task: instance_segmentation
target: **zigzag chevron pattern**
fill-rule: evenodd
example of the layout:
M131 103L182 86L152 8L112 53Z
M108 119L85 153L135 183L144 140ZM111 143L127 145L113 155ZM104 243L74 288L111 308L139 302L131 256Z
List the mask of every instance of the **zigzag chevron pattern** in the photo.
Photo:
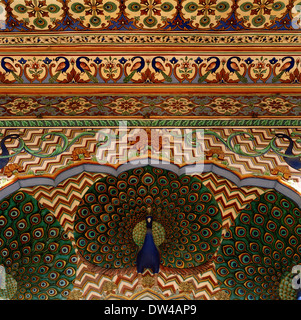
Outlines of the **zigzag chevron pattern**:
M84 172L79 175L68 179L60 183L57 187L47 186L38 186L31 188L24 188L23 190L34 197L53 213L64 229L68 234L71 240L73 240L73 220L76 209L83 195L94 182L104 176L98 173L90 173Z
M87 161L99 164L91 158L96 154L96 138L91 136L83 136L76 141L70 148L63 153L55 157L47 158L34 157L26 152L22 152L10 159L9 163L15 163L23 167L24 172L19 172L17 176L25 176L29 174L44 175L53 175L61 169L66 168L71 164L83 163ZM238 155L226 148L221 141L211 135L205 135L204 140L204 146L205 150L216 149L222 150L225 154L224 162L226 162L227 167L242 174L271 175L270 171L277 166L287 166L282 157L277 155L271 150L262 156L258 157L253 157ZM46 137L45 141L41 140L42 135L46 133L56 132L65 135L70 141L81 133L89 130L80 128L75 129L64 129L56 128L54 129L12 129L14 130L2 129L0 133L3 136L10 134L16 133L20 134L27 147L33 150L41 149L43 153L50 153L54 151L58 144L63 143L60 137ZM288 134L293 131L289 129L261 129L257 128L253 129L239 129L240 130L254 135L254 141L249 141L247 135L237 136L233 142L241 145L242 150L251 153L255 146L259 150L266 147L275 135L275 132L280 132ZM87 159L72 161L72 152L79 148L84 148L89 152L91 157ZM226 139L233 133L239 130L231 128L215 128L214 131L218 133L222 138ZM7 141L6 144L9 150L16 148L19 144L17 140ZM277 139L277 146L286 149L287 145L287 141ZM290 167L293 177L300 177L300 173ZM301 148L296 146L294 152L301 152ZM126 149L122 149L121 154L125 154ZM16 178L14 174L9 180ZM224 161L214 159L219 163Z
M71 240L74 241L73 234L73 220L76 208L85 192L95 181L104 176L103 174L96 174L84 172L61 183L56 187L41 186L23 189L26 192L32 195L53 213L63 227L68 233ZM264 192L263 188L247 187L239 188L231 182L212 173L205 173L201 175L197 175L209 189L213 192L223 214L223 229L229 228L241 208ZM134 291L137 285L137 278L135 273L128 275L119 275L117 274L112 277L91 272L85 264L81 262L78 266L75 288L80 290L84 298L89 300L98 299L102 299L103 287L104 283L108 281L113 281L117 286L118 290L121 295L130 296ZM172 296L178 290L181 283L185 281L193 284L192 294L194 299L211 299L213 294L218 290L218 284L214 270L214 265L201 275L184 277L180 275L167 275L161 271L159 275L159 286L165 296ZM144 276L147 276L148 271L145 271Z
M111 282L115 283L119 294L122 296L130 297L134 292L137 286L137 276L135 272L130 275L122 275L106 276L93 273L87 269L86 265L83 263L78 267L77 274L77 278L74 285L74 288L81 291L83 298L87 300L94 300L103 299L104 289L104 284L107 282ZM179 275L167 275L160 271L158 278L158 284L162 294L166 297L172 297L177 291L181 292L181 283L188 282L192 284L191 294L193 299L210 300L213 294L219 289L218 284L213 267L208 270L202 275L194 275L186 277ZM143 277L146 277L152 274L147 270L143 273Z
M202 180L205 186L214 194L220 208L222 215L223 225L224 231L230 227L236 218L239 212L246 204L259 197L265 190L264 188L254 187L243 187L239 188L233 183L212 173L208 173L200 175L195 175Z

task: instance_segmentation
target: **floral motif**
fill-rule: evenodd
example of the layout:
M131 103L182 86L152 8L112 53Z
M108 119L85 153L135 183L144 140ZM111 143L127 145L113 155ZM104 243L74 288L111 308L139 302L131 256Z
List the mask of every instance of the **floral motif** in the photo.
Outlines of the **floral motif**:
M172 114L177 115L186 114L191 112L195 106L195 105L188 100L184 98L180 98L174 97L176 98L171 98L161 105L165 110Z
M211 108L217 112L224 115L230 115L235 113L242 108L242 104L238 102L231 98L224 98L226 99L220 98L216 98L210 105Z
M285 14L287 11L288 0L283 0L279 1L273 0L252 0L254 1L238 0L238 6L237 13L239 19L243 18L242 19L247 22L247 24L253 28L260 28L264 26L271 25L277 20L279 21Z
M138 110L139 110L139 106L141 106L137 100L133 98L119 98L109 105L116 113L125 115L134 113L135 112Z
M176 13L177 1L173 0L163 1L165 0L137 0L139 1L126 0L125 4L126 8L125 10L126 14L129 18L134 20L137 25L145 27L147 30L152 28L166 25L166 21L170 20L174 17ZM140 21L140 18L144 20Z
M59 105L59 108L63 110L63 112L69 115L75 115L84 113L88 108L86 103L85 99L77 97L73 98L72 98Z
M6 105L7 110L11 113L17 115L24 115L28 114L33 111L38 104L35 104L32 99L15 98L12 102L11 102Z
M119 14L119 2L116 0L71 0L70 5L69 3L70 9L70 13L72 17L80 21L84 26L92 29L95 28L104 28L108 26L111 20L117 18Z
M220 0L183 0L183 8L182 12L185 19L189 19L192 23L192 25L202 29L212 27L218 24L219 20L225 19L229 16L231 12L231 8L230 4L226 1Z
M55 20L59 18L62 14L62 5L60 1L46 0L20 0L17 4L13 5L13 15L17 18L24 21L26 25L27 25L31 28L44 29L47 27L50 28L55 26Z
M269 113L276 114L284 114L288 113L291 109L292 107L291 103L285 101L284 99L280 98L266 98L258 104L259 107L263 109L268 111Z

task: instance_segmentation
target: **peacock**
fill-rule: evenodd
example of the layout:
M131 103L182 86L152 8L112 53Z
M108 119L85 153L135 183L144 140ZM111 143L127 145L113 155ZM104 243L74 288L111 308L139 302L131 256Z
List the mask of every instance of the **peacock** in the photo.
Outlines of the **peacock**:
M215 61L211 62L207 67L205 71L206 71L206 73L198 79L199 84L200 83L204 81L208 76L211 73L215 73L219 67L220 65L220 60L219 58L214 56L215 57L209 57L207 60L208 62L213 59L215 59Z
M133 77L136 73L141 73L141 72L145 66L145 62L144 58L140 56L136 56L136 57L131 58L132 63L133 62L138 59L138 60L139 61L135 62L130 71L130 74L125 77L123 81L124 83L128 83Z
M301 210L295 202L282 194L273 190L267 190L256 199L247 205L239 214L234 223L226 233L217 254L215 263L216 267L216 273L222 289L230 293L230 299L253 300L262 300L297 299L297 293L292 288L292 267L301 263Z
M69 61L66 57L62 56L59 56L54 59L57 63L60 59L64 59L62 60L64 61L60 62L55 71L56 73L49 79L49 83L54 83L57 79L61 73L66 73L66 72L70 66L70 62Z
M246 83L248 82L247 78L240 74L239 71L239 67L236 62L231 61L234 59L237 59L239 63L241 60L241 58L236 56L233 57L229 58L226 65L230 72L231 73L235 73L236 75L242 83Z
M286 157L284 156L283 158L288 165L293 168L297 170L300 170L301 168L301 161L300 157ZM289 140L289 145L286 150L285 153L287 155L293 155L293 149L294 143L291 137L285 134L276 134L274 135L278 138L284 138Z
M161 59L164 63L166 59L166 58L162 56L157 56L152 59L152 66L155 71L156 72L162 74L162 75L167 82L172 82L172 78L164 72L166 71L163 65L158 59Z
M15 79L16 80L20 83L22 83L24 82L22 78L15 72L17 72L14 66L9 62L7 60L14 62L14 59L10 57L3 57L1 60L1 66L4 70L7 73L11 73Z
M77 209L74 222L74 235L79 256L91 271L109 275L138 272L138 285L141 284L141 274L145 268L151 268L155 276L159 271L188 275L205 271L213 261L213 256L217 249L220 241L222 223L220 210L214 197L207 187L196 177L185 175L179 176L171 171L154 167L148 165L123 172L116 177L112 175L108 175L95 182L87 191Z
M272 83L274 83L278 81L285 72L287 73L288 72L292 69L295 63L295 59L292 57L288 56L281 59L282 63L283 62L288 59L289 61L285 63L281 66L279 74L272 79Z
M10 134L12 135L8 135L1 139L0 145L1 151L1 157L3 158L0 158L0 170L1 170L8 164L9 160L9 152L5 144L6 141L12 139L17 139L21 136L17 134Z
M98 79L90 73L92 72L90 68L86 62L82 61L84 58L87 62L91 60L87 57L83 56L84 57L78 57L76 60L76 66L80 71L81 73L85 73L89 78L92 82L97 83L98 83Z
M149 207L147 208L146 225L147 229L142 248L140 250L137 255L137 261L136 259L138 278L138 287L142 289L142 274L145 268L151 268L155 276L155 282L154 287L157 288L158 286L158 275L160 267L160 254L158 249L154 241L152 231L152 225L153 219L151 214L152 209Z
M4 267L8 284L0 293L0 297L16 300L23 300L66 299L72 289L76 274L77 258L75 251L68 236L54 216L35 199L23 191L17 191L0 202L0 265ZM13 285L17 282L17 288Z

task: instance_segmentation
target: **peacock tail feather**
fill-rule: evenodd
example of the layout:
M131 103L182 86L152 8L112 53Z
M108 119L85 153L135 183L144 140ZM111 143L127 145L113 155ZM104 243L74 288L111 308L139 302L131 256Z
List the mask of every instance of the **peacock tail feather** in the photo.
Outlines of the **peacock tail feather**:
M202 82L207 78L211 71L207 71L205 74L198 79L198 83L201 83Z
M98 79L91 74L87 71L85 71L86 74L93 83L98 83Z
M272 83L274 83L278 81L284 73L284 70L282 71L276 76L272 79Z
M172 78L166 74L166 73L161 70L160 71L160 72L163 76L166 81L168 82L172 82Z
M75 230L74 235L79 253L85 261L96 266L105 273L110 270L134 268L136 263L136 256L146 232L145 221L147 207L151 205L153 214L153 232L154 240L159 249L161 256L161 264L163 268L174 268L181 270L202 266L211 261L218 247L221 234L221 213L213 196L198 178L184 175L180 176L168 170L146 166L147 167L133 169L122 173L116 177L109 175L97 181L87 192L78 208L75 218Z
M19 83L23 83L24 82L22 78L13 71L11 71L14 77Z
M0 265L4 266L7 278L12 277L17 284L17 289L14 295L10 298L19 300L66 299L73 287L73 282L75 278L77 258L70 240L54 216L35 199L24 192L19 191L0 202ZM11 291L1 293L9 295ZM11 283L9 288L14 288Z
M239 72L235 70L234 73L235 71L235 73L242 83L247 83L248 82L247 78L246 78L239 73Z
M265 300L279 299L279 295L283 294L280 289L285 287L285 283L282 282L283 276L290 272L293 265L300 263L301 243L301 219L301 211L295 203L281 194L275 191L267 191L256 200L249 204L239 214L235 221L235 223L225 235L216 258L217 266L217 275L223 289L228 289L231 293L230 299Z
M129 75L125 77L123 81L124 83L128 83L130 81L137 71L135 70L133 71L129 74Z
M49 83L54 83L57 79L61 72L62 71L57 71L59 72L55 72L57 73L55 74L49 79Z

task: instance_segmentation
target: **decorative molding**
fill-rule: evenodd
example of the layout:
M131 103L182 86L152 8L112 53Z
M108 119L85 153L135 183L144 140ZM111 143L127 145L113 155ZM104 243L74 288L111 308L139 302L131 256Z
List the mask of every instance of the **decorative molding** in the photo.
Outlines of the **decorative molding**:
M68 117L72 118L77 116L94 117L137 117L146 118L163 117L176 117L180 116L191 117L251 117L255 118L262 117L297 117L301 111L301 96L297 95L291 96L275 95L259 96L247 95L243 96L229 95L189 95L159 95L155 97L150 95L145 95L141 96L135 95L123 96L125 95L103 96L47 96L47 98L39 96L0 96L0 118L16 116L21 117L41 118L56 117Z
M182 47L201 45L229 46L244 45L248 46L261 45L273 45L298 46L301 42L301 36L299 31L294 33L290 32L285 33L279 32L273 34L271 30L267 33L259 33L253 34L248 32L244 33L238 32L229 32L222 34L215 33L214 36L207 33L205 34L200 33L196 34L178 32L166 35L166 33L160 35L160 32L152 33L143 32L143 34L139 33L131 32L131 34L120 31L117 33L113 32L109 33L90 32L90 33L67 32L61 33L54 32L47 34L28 33L22 34L9 32L0 35L0 44L2 48L6 46L26 46L34 45L36 48L47 45L58 46L83 45L112 45L116 46L133 45L153 45L157 46L166 45L178 45Z

